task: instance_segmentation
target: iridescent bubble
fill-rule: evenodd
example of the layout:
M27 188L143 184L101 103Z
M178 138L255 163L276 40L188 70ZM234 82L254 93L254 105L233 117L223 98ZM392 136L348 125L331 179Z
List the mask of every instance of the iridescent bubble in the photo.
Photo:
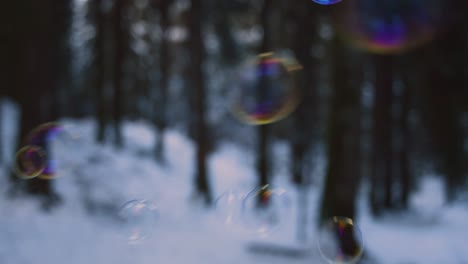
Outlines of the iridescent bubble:
M363 241L361 233L358 227L354 224L352 219L344 217L333 217L330 221L326 222L319 230L319 238L318 245L320 253L327 262L331 264L344 264L357 263L362 255L363 251Z
M242 205L242 217L244 226L246 229L254 231L262 235L266 235L278 229L284 221L284 217L287 217L287 211L289 203L289 199L285 190L280 188L271 188L267 185L249 193L245 198Z
M32 145L28 145L23 147L16 153L15 160L15 164L14 169L15 173L19 178L28 179L34 178L38 176L42 173L46 166L46 155L44 151L40 147Z
M323 5L332 5L340 2L343 0L312 0L313 2Z
M291 58L275 56L274 53L265 53L259 55L253 59L246 62L239 72L234 86L232 108L235 115L243 122L254 125L261 125L273 123L285 117L295 110L299 100L299 95L295 83L295 78L294 73L303 68L295 60Z
M240 219L242 203L245 197L245 195L241 193L233 191L227 191L218 197L215 201L215 207L216 215L220 221L227 225L236 225L241 223L241 217Z
M403 52L427 42L433 38L440 24L441 20L442 1L434 0L355 0L340 4L340 10L336 18L338 33L343 36L357 47L374 53L391 54L399 53Z
M122 229L129 243L136 243L141 241L151 236L156 224L159 217L158 209L156 205L150 201L142 199L143 200L133 200L126 203L119 212L119 216L123 223Z
M80 134L73 130L71 126L66 126L56 122L51 122L40 125L31 131L25 140L26 144L40 146L47 155L46 165L42 173L37 177L44 179L53 179L64 174L65 170L71 167L76 161L72 160L72 156L65 154L68 152L73 151L79 146L75 143L80 136Z

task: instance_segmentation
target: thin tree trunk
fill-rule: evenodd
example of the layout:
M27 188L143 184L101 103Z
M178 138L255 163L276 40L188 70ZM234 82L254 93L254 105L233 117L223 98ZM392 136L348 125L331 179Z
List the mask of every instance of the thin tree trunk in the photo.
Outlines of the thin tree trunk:
M191 53L190 78L191 76L192 85L189 89L194 89L196 94L195 99L195 105L196 113L194 113L195 119L195 134L197 147L196 154L196 189L203 198L206 205L210 205L212 201L211 187L209 183L206 163L207 155L208 155L207 126L205 118L206 106L205 97L206 99L205 85L203 67L205 56L205 49L203 43L202 27L203 23L203 18L202 14L203 8L202 0L192 0L189 25L190 33L190 41L189 45Z
M96 34L94 50L95 56L95 85L96 97L95 102L97 123L96 140L99 143L104 143L107 122L106 121L106 113L104 91L104 49L105 51L104 42L104 16L102 8L102 0L95 0L93 4L94 8L96 24Z
M393 75L392 71L393 67L393 62L392 57L384 55L374 55L375 81L374 85L375 93L373 120L373 154L371 164L371 190L370 194L371 210L374 215L380 215L382 208L392 208L393 204L392 153L392 119L391 115L392 99Z
M400 174L401 193L400 198L400 206L404 209L408 209L409 203L409 197L411 189L410 187L411 181L410 162L409 155L411 144L410 140L411 134L408 122L408 118L410 110L410 89L407 82L406 82L403 93L401 96L401 106L402 110L399 118L399 122L401 139L399 145L400 149L398 153Z
M269 130L267 125L260 125L257 129L257 136L258 140L257 149L257 158L256 162L257 168L257 173L259 178L258 185L260 187L266 186L269 182L270 171L269 160ZM264 0L264 1L261 13L261 22L263 29L264 34L260 48L260 53L268 52L269 50L270 40L269 15L272 9L273 0ZM262 78L259 82L260 87L259 88L259 93L263 91L268 88L265 80ZM260 98L263 95L259 94Z
M307 9L306 4L300 3L296 7L294 19L295 27L293 49L298 58L302 62L303 70L303 74L298 79L296 83L298 91L302 99L301 103L296 110L292 117L294 121L294 131L291 146L291 156L293 182L299 185L308 183L308 173L304 174L304 170L306 154L314 145L317 135L318 112L317 99L318 94L316 82L316 76L314 73L316 69L314 59L311 55L310 51L314 38L314 34L308 34L304 36L302 29L304 26L311 29L316 28L317 18L315 10Z
M156 126L158 131L158 136L155 148L155 153L156 159L163 163L164 163L164 134L166 127L166 108L167 94L169 83L170 66L169 49L168 35L169 25L169 12L170 0L161 0L159 4L160 6L160 24L163 35L160 46L160 73L161 71L160 91L161 91L156 110L155 110L157 118L156 122Z
M123 148L122 127L122 122L123 112L122 114L123 106L123 86L122 88L123 80L123 75L125 42L125 38L123 21L125 5L125 0L116 0L114 4L114 13L113 26L115 43L114 50L114 59L115 57L113 72L113 81L114 95L112 107L113 122L114 136L114 145L119 148Z

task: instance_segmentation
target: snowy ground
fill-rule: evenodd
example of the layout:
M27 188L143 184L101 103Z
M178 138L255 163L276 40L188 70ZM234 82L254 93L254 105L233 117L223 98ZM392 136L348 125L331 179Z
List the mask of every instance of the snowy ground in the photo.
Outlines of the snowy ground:
M203 208L192 195L193 169L193 144L177 131L169 131L166 135L168 165L164 167L157 165L150 156L155 134L145 122L126 123L124 130L127 148L119 151L110 146L96 146L93 142L93 122L84 120L70 122L79 129L82 136L73 148L63 149L59 156L67 157L68 165L62 176L54 181L55 188L63 198L63 205L48 213L42 213L36 201L26 198L7 199L4 194L8 187L6 177L0 177L0 191L4 198L0 200L0 264L30 264L34 263L61 264L96 263L105 264L188 263L192 264L269 263L323 263L316 248L315 235L313 228L308 232L308 242L300 246L310 248L307 255L301 258L255 254L248 251L246 246L253 241L260 241L297 248L299 244L295 239L295 206L296 190L287 183L285 163L279 161L274 184L288 190L292 202L290 210L284 212L284 218L279 230L267 237L262 237L233 226L226 226L213 211ZM407 215L387 217L377 222L370 217L364 202L360 202L361 213L357 223L361 228L365 244L365 250L376 260L376 264L468 264L468 204L444 208L440 183L432 177L422 184L421 192L412 198L413 211ZM252 170L254 158L251 153L231 144L224 144L210 159L210 172L214 192L218 195L229 190L250 191L256 181ZM124 203L134 199L148 199L157 204L160 216L149 238L137 244L128 244L121 222L117 221L116 214ZM5 133L8 138L5 154L13 148L14 122L16 114L10 106L4 113ZM309 196L310 226L314 226L315 213L320 193L319 183L310 188ZM8 172L8 165L2 165L3 176ZM278 145L277 153L285 152L284 146ZM97 209L93 211L91 205L95 205Z

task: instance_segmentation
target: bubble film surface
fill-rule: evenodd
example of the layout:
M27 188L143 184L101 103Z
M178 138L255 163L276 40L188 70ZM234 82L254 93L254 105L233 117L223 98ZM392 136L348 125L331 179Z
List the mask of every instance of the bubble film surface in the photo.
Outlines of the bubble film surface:
M273 123L285 117L295 110L299 100L299 95L296 88L295 81L295 73L302 68L294 59L277 57L272 53L265 53L259 55L253 59L246 62L244 66L240 69L237 80L235 81L232 106L233 113L243 122L254 125L261 125Z
M25 141L26 144L39 146L43 149L47 156L45 168L38 177L44 179L52 179L62 175L71 165L71 161L66 154L69 151L73 151L77 147L74 143L78 136L73 133L72 128L56 122L51 122L40 125L29 133Z
M357 263L361 257L363 252L363 241L361 232L358 227L354 224L352 219L344 217L334 217L324 224L319 231L319 239L318 244L319 250L323 258L330 264L342 264Z
M257 189L249 193L245 198L242 205L242 212L243 224L246 229L253 231L261 235L266 235L278 229L284 221L284 217L287 217L287 212L289 199L285 190L281 188L271 188L267 185L259 189Z
M215 200L215 204L216 216L220 221L227 225L240 225L241 221L241 206L243 201L245 197L245 194L234 191L227 191L221 195Z
M343 0L312 0L313 2L323 5L331 5L336 4L342 1Z
M29 179L34 178L40 175L44 170L46 166L46 155L44 151L40 147L32 145L27 145L18 151L15 156L15 163L14 170L17 177L25 179Z
M123 225L122 230L125 236L129 243L138 243L151 236L157 223L159 216L158 207L152 202L147 200L141 199L130 201L123 205L123 206L119 213L119 216L122 221Z
M432 40L441 22L441 2L434 0L355 0L351 1L346 1L339 5L340 7L335 19L337 23L338 33L359 48L375 53L386 54L392 54L404 52Z

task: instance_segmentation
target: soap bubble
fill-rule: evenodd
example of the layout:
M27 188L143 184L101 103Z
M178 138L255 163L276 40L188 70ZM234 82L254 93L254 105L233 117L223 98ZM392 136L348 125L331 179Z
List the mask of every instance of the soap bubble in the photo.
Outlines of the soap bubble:
M138 200L133 200L126 203L119 212L119 216L123 223L123 231L129 243L137 243L149 237L153 231L159 217L158 209L156 205L150 201L142 199Z
M44 151L40 147L32 145L28 145L23 147L16 153L15 158L15 163L14 170L16 175L21 178L25 179L29 179L34 178L38 176L42 173L46 166L46 155Z
M267 185L249 193L245 198L242 205L242 216L244 227L248 229L256 232L262 235L266 235L278 229L284 221L285 217L287 217L287 211L290 202L286 191L281 188L271 188Z
M359 260L363 252L363 241L361 233L358 227L354 224L352 219L344 217L333 217L330 221L326 222L319 230L319 240L318 242L319 250L323 258L330 264L346 264L357 263Z
M287 116L296 109L299 99L299 95L296 86L294 73L303 68L293 59L288 57L284 57L277 56L273 53L264 53L246 62L239 72L233 90L233 96L232 109L235 115L243 122L254 125L261 125L273 123Z
M215 201L215 205L216 215L224 224L229 225L236 225L241 223L240 219L242 203L245 197L245 195L241 193L233 191L227 191L218 197Z
M387 54L394 54L403 52L430 41L434 36L440 24L441 20L442 1L432 0L355 0L351 1L346 1L340 4L340 9L336 17L338 34L343 36L357 47L374 53Z
M313 2L323 5L332 5L340 2L343 0L312 0Z
M79 148L78 139L81 135L73 126L68 126L55 122L49 122L41 125L32 130L27 137L25 141L26 144L39 146L43 149L47 156L46 165L43 171L38 177L44 179L52 179L64 174L65 170L77 164L75 160L73 160L74 155L66 155L66 153L77 150Z

